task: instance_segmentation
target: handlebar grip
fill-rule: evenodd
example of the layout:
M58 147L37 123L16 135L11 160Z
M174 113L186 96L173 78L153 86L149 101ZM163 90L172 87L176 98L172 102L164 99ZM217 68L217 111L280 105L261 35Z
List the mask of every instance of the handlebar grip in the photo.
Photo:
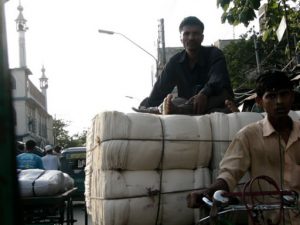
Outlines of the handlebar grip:
M227 191L221 190L219 190L215 192L213 196L213 201L212 201L208 198L204 196L202 199L203 202L207 205L211 207L212 207L214 201L217 205L217 206L221 206L223 207L228 205L229 203L229 198L222 195Z
M211 207L212 207L213 203L211 200L206 197L203 197L202 200L205 204Z

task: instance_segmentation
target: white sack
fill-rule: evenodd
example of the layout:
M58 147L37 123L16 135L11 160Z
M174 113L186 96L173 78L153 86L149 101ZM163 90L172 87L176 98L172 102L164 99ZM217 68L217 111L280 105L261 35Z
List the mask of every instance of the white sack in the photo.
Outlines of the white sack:
M64 192L73 188L74 186L74 179L67 174L68 173L63 173L63 181L61 187L61 192Z
M27 197L36 195L34 196L46 196L58 194L63 188L62 186L64 183L63 181L64 177L62 172L57 170L50 170L30 169L26 169L28 170L23 170L18 174L18 178L19 182L21 196ZM32 185L35 180L34 186Z

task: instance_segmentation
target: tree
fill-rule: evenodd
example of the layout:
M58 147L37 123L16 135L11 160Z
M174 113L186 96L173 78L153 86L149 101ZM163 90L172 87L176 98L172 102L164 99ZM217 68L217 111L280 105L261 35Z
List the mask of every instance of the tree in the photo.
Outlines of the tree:
M70 122L69 121L65 121L61 119L54 119L53 124L53 131L54 133L55 143L63 148L73 147L77 147L84 146L86 141L86 137L87 131L85 130L83 130L81 134L78 134L78 133L72 136L70 136L68 131L66 129L70 124Z
M261 38L269 47L265 46L264 51L268 51L268 55L271 51L275 53L280 51L289 56L281 58L282 63L285 65L287 64L291 57L291 56L295 54L295 50L299 51L300 45L300 29L299 25L300 19L300 0L268 0L266 4L266 10L264 26L264 31ZM223 11L221 19L222 23L228 22L229 24L236 25L242 23L248 28L249 23L256 18L256 11L261 7L262 0L217 0L217 5L222 7ZM276 33L281 20L285 16L287 23L286 37L278 44Z
M70 138L69 135L68 131L66 129L67 126L69 126L69 122L61 119L54 119L53 122L53 131L54 135L55 143L63 148L64 148L67 146L68 146Z
M227 64L227 66L231 79L232 85L234 89L241 88L248 88L248 79L245 79L249 73L249 71L256 71L256 65L255 52L253 42L251 38L247 40L243 38L237 41L232 42L223 49Z
M73 147L78 146L85 146L86 142L86 140L87 130L83 130L82 133L78 133L72 136L69 144L71 144L69 145Z
M229 24L236 25L243 23L247 27L251 21L253 21L256 17L256 12L261 6L262 0L217 0L217 5L218 7L222 6L223 12L221 19L222 23L228 22ZM276 30L281 18L284 14L284 3L287 2L286 6L287 14L295 11L299 11L299 7L300 5L299 0L286 0L288 1L280 0L267 0L267 26L271 28L274 25L276 25ZM290 19L296 16L292 15Z

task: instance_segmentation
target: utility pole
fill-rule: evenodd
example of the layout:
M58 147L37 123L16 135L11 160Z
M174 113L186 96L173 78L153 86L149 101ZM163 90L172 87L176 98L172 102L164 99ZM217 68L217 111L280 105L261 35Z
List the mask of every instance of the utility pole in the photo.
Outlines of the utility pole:
M260 75L261 73L261 68L260 63L259 52L257 39L257 35L254 29L253 30L253 37L254 45L255 53L257 68L257 74Z
M164 66L166 63L166 59L165 42L165 37L164 24L164 20L162 17L159 21L158 30L158 51L161 47L161 54L158 52L159 58L159 64L162 64Z

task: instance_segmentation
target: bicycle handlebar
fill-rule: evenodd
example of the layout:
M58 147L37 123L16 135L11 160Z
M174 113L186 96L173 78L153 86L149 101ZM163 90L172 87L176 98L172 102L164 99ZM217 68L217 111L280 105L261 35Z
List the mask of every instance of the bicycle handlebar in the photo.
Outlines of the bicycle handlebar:
M214 193L213 197L213 201L206 197L202 197L202 201L210 207L212 207L214 203L219 209L217 213L217 217L218 216L231 212L238 211L247 211L248 207L244 204L234 204L230 205L229 202L230 200L228 196L240 196L241 194L242 193L237 192L233 193L235 192L230 193L223 190L219 190ZM281 204L259 204L252 206L252 210L260 210L264 211L271 210L275 210L283 208L286 209L294 209L298 207L298 196L296 192L292 191L280 191L280 192L276 194L280 194L282 197L282 201L283 205ZM204 222L208 222L211 217L209 216L208 216L203 218L198 221L198 225ZM262 192L262 195L267 195L268 192ZM243 193L243 194L248 195L248 193Z

